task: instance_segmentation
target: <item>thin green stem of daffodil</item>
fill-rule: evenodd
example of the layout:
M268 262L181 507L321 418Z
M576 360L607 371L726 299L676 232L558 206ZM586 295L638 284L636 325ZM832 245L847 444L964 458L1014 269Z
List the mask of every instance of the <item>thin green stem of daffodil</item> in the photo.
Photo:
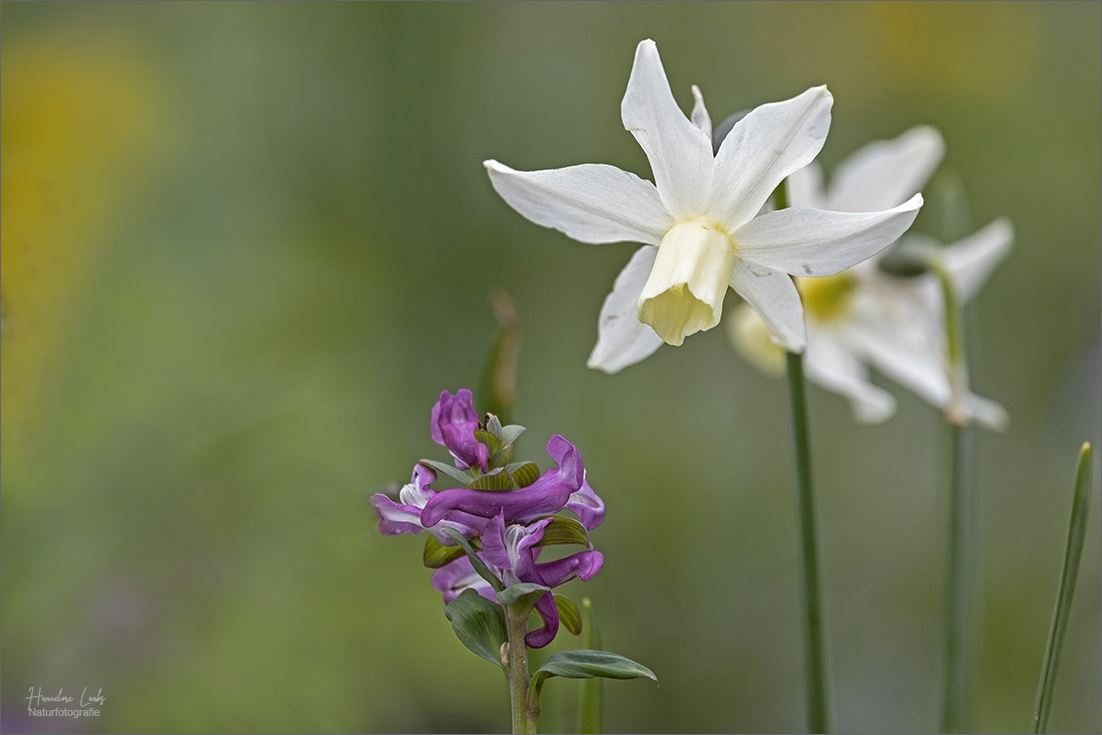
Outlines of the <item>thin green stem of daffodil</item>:
M969 636L971 625L972 530L974 508L971 477L974 442L974 428L951 424L951 474L950 478L948 572L943 637L943 679L941 722L940 732L949 733L966 732L968 705L970 654Z
M945 415L950 428L951 450L949 493L948 563L943 631L943 666L940 732L957 733L966 731L969 706L969 674L971 667L971 608L973 561L974 492L972 473L974 465L974 429L970 426L966 406L969 384L965 347L962 311L951 276L940 259L935 256L930 258L930 264L939 281L943 297L945 319L946 351L952 395Z
M820 579L817 522L813 491L805 382L802 355L788 352L787 363L794 463L796 474L796 495L802 567L804 622L804 637L806 652L807 712L809 733L829 733L828 679L826 659L825 624Z
M504 605L507 637L507 650L502 653L509 685L512 720L512 734L517 735L537 734L537 725L539 713L538 699L529 697L530 678L527 645L525 639L530 608L524 610L518 605Z
M1075 589L1084 542L1091 490L1092 450L1090 443L1084 443L1080 455L1067 545L1057 599L1042 667L1031 730L1033 734L1046 732L1060 657Z

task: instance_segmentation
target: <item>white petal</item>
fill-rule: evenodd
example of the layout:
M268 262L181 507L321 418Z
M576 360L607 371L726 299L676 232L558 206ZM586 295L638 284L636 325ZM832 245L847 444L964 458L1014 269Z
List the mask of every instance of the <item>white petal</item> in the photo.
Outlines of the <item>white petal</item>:
M902 338L902 330L896 329L889 323L875 325L866 323L852 325L846 334L854 349L859 350L877 369L937 407L945 408L951 400L951 389L948 376L948 370L943 358L943 351L940 345L932 343L925 344L913 339Z
M823 190L823 173L821 168L815 161L807 166L794 172L788 177L786 182L789 204L793 207L809 207L819 209L832 209L826 206L826 199Z
M676 218L687 218L701 215L708 202L714 168L711 139L689 120L678 106L672 94L655 43L649 39L638 44L633 67L621 108L623 124L636 138L649 160L660 197L667 210Z
M805 345L805 332L803 310L798 292L789 275L757 264L736 260L732 274L730 284L762 318L776 338L777 342L791 352L802 352Z
M828 195L826 209L847 212L872 212L895 207L922 189L944 155L944 142L938 130L928 126L918 126L889 141L877 141L863 147L840 164L835 170Z
M649 275L657 253L657 247L645 246L637 251L615 280L613 290L606 298L599 317L599 338L587 362L588 367L602 370L611 374L640 361L654 353L663 343L662 339L647 325L639 321L637 315L637 303L639 295Z
M869 382L867 368L840 342L829 333L809 329L807 347L804 360L805 369L808 379L825 388L848 398L857 420L863 423L880 423L891 417L895 410L895 399L891 394Z
M957 293L962 301L968 301L975 295L986 280L995 266L1009 254L1013 237L1013 227L1007 219L997 219L981 230L962 240L941 250L940 255L951 276Z
M998 403L970 393L968 397L966 410L971 417L988 428L998 431L1003 431L1009 423L1009 417L1005 409Z
M509 205L534 223L559 230L576 240L594 244L625 241L658 244L671 223L660 201L654 185L616 167L600 164L587 164L556 169L527 172L517 171L494 160L484 161L494 188Z
M790 100L762 105L751 111L733 127L722 143L715 159L714 195L707 216L731 231L743 225L756 215L776 187L786 177L810 163L821 150L830 126L830 111L833 99L824 85L810 89Z
M793 275L821 277L835 274L871 257L897 239L912 223L922 203L922 196L916 194L912 199L896 208L876 213L847 213L795 207L768 213L756 218L731 234L740 257Z
M702 93L697 85L691 87L694 100L694 105L690 117L691 122L711 139L713 130L710 116L704 102Z

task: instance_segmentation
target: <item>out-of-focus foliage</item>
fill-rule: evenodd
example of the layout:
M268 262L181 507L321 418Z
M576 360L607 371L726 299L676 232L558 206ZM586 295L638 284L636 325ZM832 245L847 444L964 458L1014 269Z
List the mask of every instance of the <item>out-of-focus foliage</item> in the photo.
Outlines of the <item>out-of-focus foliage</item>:
M656 39L678 100L688 109L692 82L704 89L714 119L827 82L836 99L832 131L821 159L827 168L860 146L924 122L939 127L949 144L945 167L965 183L976 227L1005 214L1016 226L1015 250L973 307L975 388L1008 407L1011 429L979 436L979 649L974 724L978 731L1023 731L1029 719L1063 552L1075 451L1100 435L1100 15L1098 3L1043 3L297 4L3 4L2 44L2 575L3 728L55 729L25 716L28 688L104 691L101 717L64 726L99 732L505 731L508 701L501 675L455 640L414 538L378 538L366 495L407 478L415 460L431 453L428 413L440 390L476 386L497 326L486 298L499 285L514 297L524 333L514 417L535 449L556 431L578 445L609 518L594 534L607 564L584 589L600 610L605 645L653 668L662 688L621 681L605 687L609 731L791 731L803 723L795 532L783 385L757 375L714 329L612 377L585 369L600 305L631 245L584 246L524 221L493 194L480 161L492 157L524 170L601 160L649 177L645 158L618 116L635 44ZM855 426L841 398L811 390L813 450L820 497L837 728L853 732L933 730L945 535L944 432L936 411L886 382L901 410L884 427ZM1101 726L1099 518L1093 515L1050 724L1052 732L1097 732ZM576 684L556 679L545 688L546 730L573 728ZM914 229L938 235L935 196ZM576 646L564 633L548 653Z

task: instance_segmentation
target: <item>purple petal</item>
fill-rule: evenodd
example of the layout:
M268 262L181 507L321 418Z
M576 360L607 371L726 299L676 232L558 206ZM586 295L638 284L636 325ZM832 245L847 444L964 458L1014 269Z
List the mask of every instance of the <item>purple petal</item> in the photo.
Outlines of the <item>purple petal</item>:
M453 396L446 390L441 393L438 401L432 409L431 420L431 436L435 442L446 447L456 460L457 465L462 469L477 465L485 473L490 449L476 440L474 434L479 424L479 418L473 407L473 396L469 389L461 389Z
M426 505L421 516L421 521L426 527L435 525L456 510L489 519L503 512L506 521L531 519L537 516L555 512L564 508L571 494L580 489L584 480L584 468L580 455L575 447L559 435L553 435L547 444L548 452L558 465L558 469L547 471L529 487L510 491L491 491L464 489L445 490L436 494Z
M543 518L529 525L515 524L505 525L504 514L497 514L487 525L482 537L482 556L490 563L501 569L514 572L520 581L529 582L538 582L535 572L535 560L537 549L532 548L541 541L547 526L552 522L553 517Z
M566 509L575 513L584 527L588 530L592 530L600 525L605 517L605 505L588 484L584 480L581 489L571 494L566 505Z
M375 493L369 500L372 507L380 519L378 529L382 535L397 535L402 533L417 534L424 530L420 520L422 512L418 507L396 503L383 493Z
M556 587L576 577L586 581L590 579L599 571L603 564L603 555L598 551L583 551L558 560L536 565L536 573L541 583L548 587Z
M449 603L457 597L466 589L473 589L482 596L498 604L493 588L474 570L469 558L463 556L436 570L432 577L432 584L433 588L443 593L443 599L445 604Z
M548 593L541 596L534 607L544 622L544 626L527 634L525 640L527 645L532 648L541 648L549 644L556 636L559 626L559 615L552 595Z

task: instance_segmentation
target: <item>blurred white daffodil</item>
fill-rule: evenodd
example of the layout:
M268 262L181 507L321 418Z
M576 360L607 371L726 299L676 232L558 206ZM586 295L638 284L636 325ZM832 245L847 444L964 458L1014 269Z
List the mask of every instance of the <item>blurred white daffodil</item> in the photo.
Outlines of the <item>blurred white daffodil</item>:
M796 278L808 321L805 368L808 379L849 399L858 421L880 423L894 414L895 401L891 394L869 382L868 365L873 366L932 404L993 428L1003 427L1008 419L1002 407L954 385L953 369L947 357L944 296L938 277L931 272L910 278L893 277L880 268L880 256L829 278ZM858 151L838 167L829 190L823 190L821 170L814 164L790 176L789 191L792 203L861 211L892 206L922 188L944 153L941 136L930 127L917 127L890 141L878 141ZM929 238L908 234L898 247L936 261L950 279L958 305L970 300L1010 249L1013 231L1008 221L1000 219L955 244L941 248ZM741 353L766 373L781 374L785 363L782 350L774 344L768 327L752 309L740 304L730 321L730 335Z
M654 41L639 43L621 110L623 123L641 145L652 167L654 183L609 165L589 164L531 172L517 171L493 160L485 161L493 187L514 209L535 223L560 230L573 239L592 244L627 241L644 243L619 275L600 312L598 340L587 365L612 373L648 357L664 342L679 346L688 335L717 326L728 285L754 308L785 348L798 353L805 348L803 309L790 275L831 276L868 258L892 242L909 227L923 202L920 195L885 211L856 213L797 207L761 213L772 192L785 178L809 164L820 151L827 135L833 98L825 87L814 87L787 101L759 106L737 122L713 155L711 122L699 90L693 86L695 103L690 120L674 100Z

